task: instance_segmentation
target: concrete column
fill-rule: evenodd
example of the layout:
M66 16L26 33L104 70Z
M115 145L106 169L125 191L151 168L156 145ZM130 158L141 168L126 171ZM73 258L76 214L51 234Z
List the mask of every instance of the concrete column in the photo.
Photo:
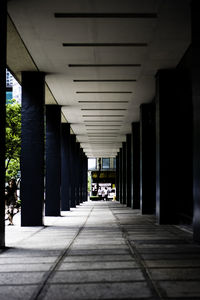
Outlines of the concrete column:
M74 135L70 135L70 184L70 207L72 208L76 207L75 187L76 177L75 179L76 174L75 169L75 161L76 159L75 154L76 136Z
M155 188L156 187L155 172L156 165L155 160L156 155L155 152L155 105L152 103L148 104L142 104L140 108L140 206L142 214L154 214L155 212L156 201Z
M44 73L36 72L22 72L22 132L21 139L22 137L21 152L21 226L42 226L43 224L44 187L44 103L45 95L44 91L45 83L44 79L45 77Z
M80 170L79 173L80 184L79 185L79 191L80 203L83 203L83 175L84 177L83 172L83 150L84 149L80 148L79 155L79 167L80 165L79 170Z
M7 0L1 0L0 17L0 200L0 248L5 246L5 200L4 202L5 196L5 118L6 114L5 110L6 94L6 46L7 24Z
M76 201L76 205L79 205L80 203L80 186L79 188L80 182L80 164L79 160L80 160L79 154L80 150L80 143L78 142L76 142L75 147L75 172L76 176L75 185L75 193Z
M68 123L62 123L61 126L61 210L65 211L69 211L70 209L70 186L71 182L70 173L70 158L71 160L70 153L70 124Z
M86 201L88 201L88 160L86 155L84 153L84 201L83 199L84 203Z
M123 201L123 197L122 199L123 195L122 193L123 187L123 182L122 178L123 174L122 169L122 148L120 148L119 157L119 200L122 205Z
M134 209L140 209L140 123L138 122L133 122L132 125L131 145L131 207Z
M131 134L127 134L126 137L126 190L127 206L130 207L131 207L131 184L132 186L131 177Z
M116 200L119 201L119 152L116 157Z
M122 183L123 181L122 186L122 202L123 204L127 204L127 193L126 195L127 187L127 182L126 165L126 146L127 148L126 142L123 142L122 145Z
M194 211L193 224L194 240L200 243L200 183L199 185L200 179L200 84L199 86L200 78L200 59L199 55L200 47L200 32L199 5L198 7L199 1L193 0L191 5L192 33L192 88L193 110L193 191Z
M163 224L178 224L182 219L192 208L192 122L192 110L191 91L188 74L182 70L162 70L157 73L156 80L157 89L156 100L156 214L158 223Z
M61 172L61 107L57 105L47 105L46 108L46 186L45 209L45 216L59 216L61 208L60 200Z
M86 186L87 182L87 172L86 157L85 153L83 151L82 156L82 169L83 167L82 171L83 169L82 180L82 202L88 201L87 200L87 184Z

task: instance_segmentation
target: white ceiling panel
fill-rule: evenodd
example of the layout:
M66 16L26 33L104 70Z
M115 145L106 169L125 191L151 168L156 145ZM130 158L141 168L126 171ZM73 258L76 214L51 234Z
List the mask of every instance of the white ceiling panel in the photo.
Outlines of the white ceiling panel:
M53 100L46 99L46 104L54 102L62 106L63 121L71 122L71 128L81 145L85 153L90 157L100 155L115 156L127 134L131 132L131 123L139 121L141 103L150 103L155 95L155 75L158 70L164 68L175 68L190 44L190 0L184 0L92 0L56 0L9 0L8 5L8 12L32 60L31 63L24 55L20 55L19 39L15 39L17 52L9 48L8 55L9 68L19 75L19 71L37 69L46 73L46 81L48 88L47 95L51 95ZM12 39L12 30L10 30L10 42ZM16 63L16 54L19 58ZM55 13L61 14L55 17Z

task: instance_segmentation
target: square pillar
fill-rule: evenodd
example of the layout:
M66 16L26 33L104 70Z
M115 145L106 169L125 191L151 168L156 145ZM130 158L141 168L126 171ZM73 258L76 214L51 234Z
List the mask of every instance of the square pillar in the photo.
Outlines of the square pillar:
M43 224L44 189L44 121L45 83L45 77L44 73L38 72L22 72L22 132L21 136L22 140L21 147L21 190L20 194L21 198L21 226L42 226Z
M116 157L116 200L119 201L119 152Z
M140 123L138 122L133 122L132 125L131 145L131 207L134 209L140 209Z
M192 214L192 111L191 90L188 73L182 70L161 70L157 73L156 80L156 166L156 213L158 224L177 224L184 221L183 218L188 214Z
M75 150L76 140L76 136L71 134L70 137L70 206L71 208L75 208L76 206L76 196L75 192L76 180L75 161L76 162Z
M64 211L69 211L70 209L70 183L71 185L70 176L70 124L68 123L62 123L61 126L61 210Z
M127 182L126 165L126 142L123 142L122 145L122 202L123 204L127 204Z
M60 202L60 196L61 174L61 107L56 105L47 105L46 108L46 186L45 209L45 216L60 216L60 211L61 207Z
M87 188L88 182L87 182L88 180L87 175L88 177L87 172L88 174L87 165L87 158L84 152L83 155L83 200L82 198L83 202L87 201Z
M80 182L79 187L79 191L80 203L83 203L83 175L84 177L83 172L83 150L84 149L80 148L79 155L79 167L80 165L79 170L80 170L79 173Z
M156 167L155 158L156 157L155 152L155 107L154 103L150 103L146 104L142 104L140 107L140 206L142 214L155 214L156 201L155 186L156 188L155 179L155 171Z
M126 137L126 190L127 206L130 207L131 207L131 184L132 186L131 177L131 134L127 134Z
M192 92L193 114L193 195L194 207L193 226L194 240L200 243L200 183L200 124L200 84L199 86L200 78L200 59L199 55L200 47L200 32L199 5L199 1L193 0L191 3L191 7L192 43L191 48L192 46L192 64L191 68L192 82Z
M123 202L122 197L123 197L122 193L123 187L123 182L122 178L123 174L122 169L122 148L120 148L119 157L119 200L122 205Z
M6 99L6 47L7 25L7 0L2 0L0 6L1 6L0 11L0 68L0 248L5 247L5 125L6 111L5 107Z
M79 156L80 150L80 143L78 142L76 142L75 147L75 160L74 164L75 178L75 191L76 205L79 205L80 203L80 168L79 170L80 166L80 154Z

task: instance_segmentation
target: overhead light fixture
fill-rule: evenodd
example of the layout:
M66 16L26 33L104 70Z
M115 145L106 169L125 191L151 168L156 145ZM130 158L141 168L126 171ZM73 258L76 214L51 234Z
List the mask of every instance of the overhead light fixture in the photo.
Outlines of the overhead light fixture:
M109 101L102 100L104 101L98 100L92 100L90 101L78 101L78 103L91 103L89 104L94 103L120 103L118 104L123 103L127 103L130 101L117 101L107 100Z
M131 91L76 91L77 94L106 94L104 93L108 94L112 94L110 93L117 94L130 94L133 92Z
M135 63L133 64L68 64L68 67L93 67L97 68L95 67L101 67L99 68L104 67L102 68L109 67L107 68L114 67L141 67L141 64Z
M108 125L103 124L97 125L93 124L95 125L89 125L85 124L86 127L121 127L121 125L117 125L113 124L114 125L110 124L106 124Z
M114 123L119 122L124 122L121 120L84 120L84 122L88 122L86 123L93 122L99 123L103 122L112 123L110 122Z
M115 82L136 82L136 80L134 79L102 79L92 80L89 79L85 80L73 80L73 82L79 82L77 83L82 82L80 83L84 82L82 83L89 82L110 82L108 83L112 82L110 83Z
M127 18L132 19L136 19L140 18L145 19L153 19L157 18L157 14L155 13L137 12L139 13L65 13L61 12L63 13L56 12L58 13L54 13L55 18L121 18L125 19Z
M81 115L84 117L124 117L124 115Z
M63 47L147 47L148 45L148 44L143 42L127 43L107 43L103 42L105 43L62 43Z
M85 108L80 109L83 111L125 111L128 109L116 108L96 108L98 109L94 108L96 109L90 108L91 109Z

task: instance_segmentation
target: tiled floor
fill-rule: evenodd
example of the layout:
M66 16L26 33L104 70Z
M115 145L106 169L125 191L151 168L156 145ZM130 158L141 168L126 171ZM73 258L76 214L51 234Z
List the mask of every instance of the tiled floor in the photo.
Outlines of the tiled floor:
M139 212L123 206L117 202L85 202L72 211L63 213L61 217L45 217L45 227L19 227L19 217L15 217L16 226L6 226L6 238L8 248L0 254L0 299L4 300L21 299L19 300L38 299L52 300L97 299L169 299L173 300L188 299L200 299L200 245L193 244L191 233L174 226L167 225L159 226L155 224L155 218L151 216L141 216Z

